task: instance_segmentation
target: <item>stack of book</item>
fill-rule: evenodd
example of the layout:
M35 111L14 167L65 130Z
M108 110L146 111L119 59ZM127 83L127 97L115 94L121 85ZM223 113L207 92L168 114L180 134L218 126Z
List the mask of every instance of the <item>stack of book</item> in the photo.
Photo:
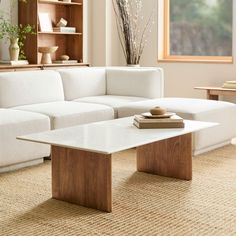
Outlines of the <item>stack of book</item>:
M5 65L10 65L14 66L21 65L28 65L29 64L28 60L20 60L14 61L2 60L1 59L0 64Z
M54 27L53 30L55 32L71 33L75 33L76 32L76 28L74 27Z
M133 123L137 128L141 129L145 129L162 128L184 128L184 120L180 117L174 114L169 117L163 118L152 118L141 115L136 115L135 114Z
M236 81L226 81L223 85L222 87L224 88L235 89L236 89Z
M58 64L73 64L78 63L78 60L56 60L54 61L53 62L53 63Z

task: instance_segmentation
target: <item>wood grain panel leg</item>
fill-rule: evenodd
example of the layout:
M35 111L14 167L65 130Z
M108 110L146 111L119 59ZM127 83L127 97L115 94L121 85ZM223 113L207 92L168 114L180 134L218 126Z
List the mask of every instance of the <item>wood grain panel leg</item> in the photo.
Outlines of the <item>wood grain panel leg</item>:
M111 155L108 155L78 150L67 148L52 146L52 197L56 199L104 211L108 212L112 212L112 190L111 167Z
M169 177L172 177L185 180L191 180L192 178L192 133L160 141L138 147L137 148L137 170L143 172Z

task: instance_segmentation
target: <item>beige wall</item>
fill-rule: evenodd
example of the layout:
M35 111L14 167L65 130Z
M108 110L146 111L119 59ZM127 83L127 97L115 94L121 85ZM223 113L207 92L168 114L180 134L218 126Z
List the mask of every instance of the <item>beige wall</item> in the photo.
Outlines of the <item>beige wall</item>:
M118 38L114 14L112 6L112 0L88 0L90 4L90 12L91 18L89 27L91 31L91 40L90 42L91 52L89 55L89 62L94 66L105 66L103 65L112 66L119 65L122 63L121 50Z
M157 66L164 68L165 76L165 96L190 97L205 97L205 92L198 91L193 89L196 86L221 86L225 80L236 80L236 61L232 64L213 64L191 63L161 63ZM149 38L149 43L147 46L142 59L142 65L151 66L156 66L157 64L157 54L158 50L157 46L158 42L157 31L158 26L157 23L157 12L156 10L155 23L154 28ZM146 15L154 5L157 10L157 0L143 0L145 3L145 9ZM233 15L236 16L236 4L234 4ZM234 22L234 27L233 31L235 36L236 30L236 25ZM233 55L236 56L236 48L234 46ZM236 17L233 21L236 22Z
M5 41L1 40L0 43L0 59L8 60L9 59L8 48L9 44L8 41L4 40ZM0 11L3 11L7 13L8 14L10 10L10 0L1 0L0 7ZM16 8L14 10L13 14L13 18L14 22L17 22L17 16L18 18L17 9L17 5Z
M196 86L221 86L225 80L236 80L236 63L230 64L214 64L192 63L157 63L158 43L158 35L157 31L158 27L157 0L143 0L144 11L144 15L147 19L152 9L155 9L155 22L148 38L148 42L141 60L141 66L159 66L163 68L165 73L165 96L188 97L192 97L201 98L205 97L205 92L192 89ZM115 22L114 19L109 29L108 27L106 33L112 42L112 46L110 45L108 50L113 51L116 56L111 60L104 60L104 65L125 65L124 59L117 37ZM99 53L95 53L91 55L99 61ZM233 15L236 16L236 4L234 4ZM236 46L232 55L236 56ZM234 35L236 31L236 24L234 24ZM101 42L99 40L95 43L99 46ZM94 60L92 65L99 65ZM97 20L93 26L96 27ZM116 51L119 47L118 53ZM236 18L234 20L236 23ZM94 0L90 0L94 2Z
M148 42L141 60L141 65L146 66L159 66L164 68L165 76L165 96L190 97L204 97L206 93L192 89L196 86L205 86L210 85L215 86L219 86L226 80L236 80L236 63L230 64L212 64L190 63L163 63L157 64L158 41L157 32L157 10L155 12L155 22L153 26L152 31L148 38ZM106 65L108 66L125 65L124 57L119 43L111 0L86 0L84 6L85 19L84 30L84 53L85 61L89 62L94 66L101 66ZM143 0L144 6L144 11L146 18L149 14L151 9L157 9L157 4L157 0ZM0 55L4 58L8 57L8 54L5 43L0 49ZM8 10L9 0L2 0L1 7ZM236 16L236 4L234 4L233 15ZM236 56L236 46L232 55ZM236 24L234 24L234 35L236 32ZM236 18L234 20L236 23Z

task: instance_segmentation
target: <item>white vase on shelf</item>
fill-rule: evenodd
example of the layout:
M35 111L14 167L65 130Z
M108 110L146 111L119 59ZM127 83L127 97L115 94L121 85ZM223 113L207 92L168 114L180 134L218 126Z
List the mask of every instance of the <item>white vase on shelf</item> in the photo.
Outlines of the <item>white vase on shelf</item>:
M140 67L140 64L127 64L128 67Z
M9 50L10 60L13 61L18 61L19 57L20 47L19 49L18 40L20 39L16 38L10 38L10 43Z

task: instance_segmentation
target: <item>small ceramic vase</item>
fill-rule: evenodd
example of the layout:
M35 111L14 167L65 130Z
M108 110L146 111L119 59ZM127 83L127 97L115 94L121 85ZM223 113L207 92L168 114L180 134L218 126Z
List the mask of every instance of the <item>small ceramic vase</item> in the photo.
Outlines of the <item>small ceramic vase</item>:
M20 39L17 38L10 38L10 43L9 50L10 60L13 61L18 61L20 49L18 44L18 40Z
M166 109L165 108L157 107L156 107L152 109L151 108L150 113L153 115L164 115L166 113Z

